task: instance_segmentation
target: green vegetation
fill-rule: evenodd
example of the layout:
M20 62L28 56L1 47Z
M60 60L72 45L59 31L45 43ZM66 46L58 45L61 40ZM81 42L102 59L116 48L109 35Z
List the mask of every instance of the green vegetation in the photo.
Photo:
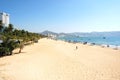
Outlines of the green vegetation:
M23 50L24 45L26 45L36 42L38 42L38 39L45 37L45 36L35 33L29 32L28 31L15 29L12 24L8 24L10 25L7 27L3 27L1 21L0 22L0 40L4 40L2 41L4 42L0 43L0 56L8 55L12 55L14 49L19 48L20 48L19 53L21 53L22 48Z

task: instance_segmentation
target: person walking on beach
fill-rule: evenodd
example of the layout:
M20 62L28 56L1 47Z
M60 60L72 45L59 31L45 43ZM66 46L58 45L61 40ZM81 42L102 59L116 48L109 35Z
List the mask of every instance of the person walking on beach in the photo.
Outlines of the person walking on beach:
M76 46L76 51L78 48L78 46Z

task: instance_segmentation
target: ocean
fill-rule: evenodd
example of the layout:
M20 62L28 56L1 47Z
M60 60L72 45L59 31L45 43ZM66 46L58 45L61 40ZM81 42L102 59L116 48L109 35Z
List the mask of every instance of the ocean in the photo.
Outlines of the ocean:
M115 46L120 47L120 36L116 37L85 37L71 36L65 36L63 37L58 37L57 39L63 40L66 41L75 42L79 42L83 43L86 42L91 43L95 43L97 45L109 45L111 47L117 47Z

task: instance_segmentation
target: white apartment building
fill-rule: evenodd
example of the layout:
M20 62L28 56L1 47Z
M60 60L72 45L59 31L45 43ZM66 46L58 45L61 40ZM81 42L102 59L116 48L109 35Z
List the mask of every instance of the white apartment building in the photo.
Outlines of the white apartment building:
M2 21L3 26L8 26L9 24L9 14L3 12L1 13L0 14L0 21Z

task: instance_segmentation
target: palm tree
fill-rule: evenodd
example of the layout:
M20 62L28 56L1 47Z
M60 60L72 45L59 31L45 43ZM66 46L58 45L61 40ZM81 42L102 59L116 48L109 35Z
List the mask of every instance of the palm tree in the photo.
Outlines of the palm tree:
M2 21L0 19L0 32L2 32L3 28L4 28L2 24Z
M12 32L13 30L14 29L12 24L9 24L8 29L9 32Z
M8 54L9 50L9 47L8 49L7 45L9 41L8 37L7 39L4 40L2 44L1 42L1 45L0 50L1 48L0 52L1 54L0 55L4 55Z
M13 40L9 39L11 38L6 38L1 45L1 46L5 49L4 54L8 55L12 55L13 51L13 50L17 48L19 44L17 41ZM6 50L6 49L10 51L7 51L8 52L10 53L6 53Z
M3 31L3 33L8 33L8 27L5 27Z
M0 31L1 33L4 27L1 25L0 26Z
M0 25L2 25L2 20L0 20Z
M18 46L18 43L13 40L11 41L7 44L7 46L9 49L10 55L12 55L14 48L15 50Z
M1 25L0 26L0 31L1 33L4 27Z

